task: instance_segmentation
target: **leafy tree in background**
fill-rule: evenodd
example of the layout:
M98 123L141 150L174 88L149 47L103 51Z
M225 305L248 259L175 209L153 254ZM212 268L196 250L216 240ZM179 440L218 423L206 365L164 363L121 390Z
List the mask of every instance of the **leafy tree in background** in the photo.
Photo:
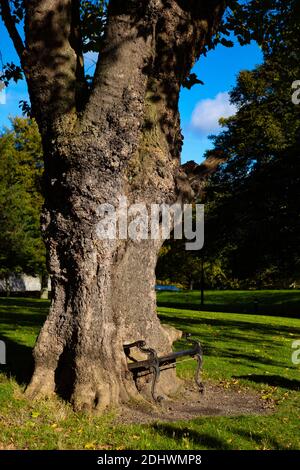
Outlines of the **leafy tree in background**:
M225 161L213 175L205 186L202 202L206 203L204 285L209 288L264 287L288 287L300 278L300 160L299 156L300 122L300 106L295 106L291 101L292 83L300 77L300 70L298 57L300 32L299 21L299 4L292 16L288 13L291 3L286 2L285 14L280 14L269 26L273 31L268 40L262 41L264 64L251 71L241 71L237 79L237 84L231 93L231 100L238 108L237 115L221 121L225 131L213 138L214 149L206 153L206 160L217 156ZM184 241L173 240L166 243L161 251L156 273L159 279L188 285L192 282L199 288L201 265L201 254L185 252ZM237 7L242 19L241 32L250 22L248 4L243 11ZM273 33L281 27L280 41L273 41ZM250 41L253 37L250 26L244 40ZM263 33L264 15L260 15ZM229 18L229 25L234 20Z
M232 279L236 279L248 286L276 286L287 287L300 278L300 158L299 152L300 142L300 107L292 103L292 83L300 77L300 70L298 57L299 45L299 22L291 24L290 29L286 25L281 43L265 56L264 64L251 71L243 71L239 74L236 87L231 91L231 100L238 108L238 114L222 121L225 127L222 133L214 138L214 152L222 152L226 161L211 178L206 193L208 216L206 227L206 246L209 250L212 258L221 258Z
M167 241L161 249L156 269L156 275L159 283L174 284L191 290L196 289L202 289L236 288L238 285L238 281L232 279L227 260L222 258L218 252L208 257L206 247L199 252L186 251L185 246L185 240L176 240L172 239Z
M42 150L40 135L36 123L33 121L22 118L15 118L12 122L12 130L5 130L0 137L0 267L0 276L7 278L11 274L24 273L40 276L43 280L47 278L45 255L45 247L41 237L40 228L40 217L43 201L41 190L41 181L43 169Z
M196 252L187 252L185 248L185 240L167 240L161 250L156 269L156 275L159 280L169 283L174 283L184 287L192 289L198 284L198 288L201 275L201 256Z

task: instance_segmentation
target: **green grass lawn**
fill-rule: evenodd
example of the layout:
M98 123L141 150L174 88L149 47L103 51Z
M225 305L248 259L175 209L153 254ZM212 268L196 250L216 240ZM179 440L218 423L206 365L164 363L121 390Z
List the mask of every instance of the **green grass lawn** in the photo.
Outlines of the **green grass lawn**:
M46 316L49 304L45 301L28 299L0 298L0 339L5 340L7 347L7 366L0 366L0 449L10 448L23 449L300 449L300 407L299 402L300 380L300 367L291 363L292 342L300 338L300 323L299 314L300 296L299 291L235 292L220 291L207 294L207 304L223 306L225 311L195 311L200 293L159 293L158 300L161 320L185 331L190 332L201 340L205 352L204 379L223 385L228 391L232 387L249 387L256 390L266 400L273 398L276 404L274 412L268 415L225 417L204 417L185 422L167 423L156 423L149 425L113 425L114 411L102 417L96 417L74 413L69 405L56 398L34 402L29 401L21 394L32 367L31 352L38 332ZM189 377L193 372L193 361L178 365L178 375ZM254 297L259 297L259 310L256 315L250 310ZM228 305L236 305L234 311L249 313L228 313ZM278 306L284 310L281 317ZM184 347L180 341L175 347ZM192 305L194 310L188 309Z
M203 310L215 312L215 311L235 313L245 313L276 316L275 315L300 318L300 290L284 290L278 291L270 290L248 291L233 291L212 290L204 292L204 305ZM162 291L158 293L158 305L176 308L184 308L200 310L200 291L166 292Z

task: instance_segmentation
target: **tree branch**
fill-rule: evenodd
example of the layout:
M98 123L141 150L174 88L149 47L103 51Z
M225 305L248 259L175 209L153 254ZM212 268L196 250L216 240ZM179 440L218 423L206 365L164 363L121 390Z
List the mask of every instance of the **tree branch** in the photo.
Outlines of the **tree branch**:
M22 40L21 37L18 32L15 21L11 12L8 0L0 0L1 12L1 16L6 27L10 37L13 42L14 46L19 57L21 62L22 62L22 56L25 48Z
M186 200L191 200L203 194L204 188L208 178L214 173L216 172L219 167L226 159L220 155L212 153L200 164L195 163L197 162L191 161L186 163L181 166L177 175L176 180L177 189L181 196Z
M84 65L83 48L82 34L81 30L80 7L80 0L73 0L71 7L71 28L70 43L76 54L77 58L76 72L77 84L76 97L77 109L81 110L84 104L86 98L87 90L87 85L85 77Z
M25 28L26 48L24 55L24 68L29 90L33 113L37 120L42 133L50 131L58 133L68 129L69 132L76 120L76 107L78 58L77 54L78 46L74 50L74 33L73 29L74 15L74 4L72 0L31 0L26 2Z

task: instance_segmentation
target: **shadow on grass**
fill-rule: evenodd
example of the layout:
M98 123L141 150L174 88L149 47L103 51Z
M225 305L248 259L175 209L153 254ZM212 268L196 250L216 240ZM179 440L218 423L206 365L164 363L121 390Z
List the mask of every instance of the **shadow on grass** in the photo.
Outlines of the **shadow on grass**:
M35 336L44 322L48 311L49 305L43 301L26 298L10 298L0 297L0 339L4 341L6 346L6 365L1 365L0 370L8 377L14 377L19 384L23 385L28 383L31 377L33 370L33 363L32 348L24 344L20 341L14 339L15 332L19 330L22 334L22 327L26 333L30 328L30 335Z
M1 339L5 342L6 348L6 365L2 365L0 368L0 372L3 372L8 378L13 377L15 378L18 384L23 385L28 384L32 375L34 362L33 363L32 348L13 341L5 336L6 335L1 334Z
M0 326L3 325L6 331L11 331L13 332L20 328L25 327L33 328L36 333L37 334L44 323L46 319L46 316L39 316L32 314L14 314L10 316L8 315L4 315L0 314ZM2 334L1 332L0 330L0 334Z
M252 382L265 384L271 386L279 387L294 391L300 391L300 380L290 379L277 375L260 375L252 374L254 375L238 376L234 376L233 378L246 380Z
M175 316L168 312L160 312L159 316L164 321L166 321L179 330L193 334L201 340L205 356L213 356L222 358L243 360L248 363L255 364L262 364L280 367L286 367L286 364L281 357L265 357L264 353L254 349L259 347L263 344L265 348L268 345L273 346L277 343L274 337L278 336L279 339L286 334L294 333L300 336L300 328L280 325L277 327L268 323L257 323L241 318L241 321L234 321L229 319L221 318L216 315L212 318L202 318L200 314L198 319L196 315L192 318L188 316L181 315ZM175 349L186 349L186 343L181 340L175 344ZM221 347L218 347L218 340L222 341ZM278 341L278 346L282 346L282 342ZM242 351L243 344L247 350ZM205 327L202 334L201 327ZM238 346L234 347L235 343Z
M42 310L43 311L47 312L50 304L50 300L49 303L45 300L28 298L18 297L20 298L12 297L0 297L0 307L16 307L24 309L38 309L38 310L40 314Z
M23 326L36 328L38 333L47 316L49 308L47 304L26 299L6 299L0 298L0 335L1 333L1 324L5 326L5 330L9 330L13 331Z
M247 303L212 303L202 306L198 303L172 302L157 300L157 307L189 310L207 312L217 312L255 315L274 316L278 316L290 318L300 318L299 312L295 311L300 309L296 308L294 304L277 305L275 304L270 305L266 304Z
M266 440L266 437L264 433L263 434L259 434L251 431L237 430L236 433L237 434L243 438L247 439L249 441L253 441L258 445L263 448L265 445L264 441ZM268 447L272 449L273 450L286 450L286 447L278 443L274 438L270 438L270 436L269 435L267 439L268 441Z
M243 331L247 331L247 335L243 336L247 342L254 342L253 337L249 337L249 333L253 332L255 335L260 334L268 337L277 334L291 333L292 332L300 334L300 328L292 326L292 327L280 325L281 326L275 327L267 323L257 323L244 320L239 321L226 319L214 318L196 318L191 318L184 315L179 315L176 317L170 312L159 312L159 317L163 320L167 319L169 323L176 327L176 328L188 331L189 326L201 327L203 325L214 327L225 327L229 329L230 333L227 335L222 331L222 339L226 336L228 336L231 342L234 334L232 331L236 329Z
M220 348L207 346L204 348L204 356L212 356L232 359L239 360L243 360L247 364L252 363L269 365L279 367L286 367L286 362L281 362L275 359L275 360L261 356L257 356L254 354L247 354L243 353L239 350L226 350Z
M152 429L158 432L162 435L166 437L171 438L175 440L180 443L186 439L193 442L194 444L198 446L200 445L207 449L217 450L227 450L231 449L224 440L205 433L201 433L190 429L189 427L179 428L175 425L170 423L159 423L152 425Z

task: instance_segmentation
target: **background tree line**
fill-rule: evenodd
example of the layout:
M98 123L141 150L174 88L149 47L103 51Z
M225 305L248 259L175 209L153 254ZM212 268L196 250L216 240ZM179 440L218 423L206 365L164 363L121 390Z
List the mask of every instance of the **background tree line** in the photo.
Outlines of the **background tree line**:
M47 283L47 275L45 257L45 249L40 230L40 217L43 201L41 188L43 168L43 157L40 134L34 120L23 118L16 118L11 121L11 129L4 130L0 137L0 265L0 278L8 280L10 275L22 273L41 276L42 284ZM9 292L9 283L6 288Z
M300 107L292 103L292 83L300 77L298 53L299 49L299 20L285 23L280 42L267 48L264 52L264 62L253 70L244 70L238 75L236 85L230 93L231 101L239 109L234 116L220 121L224 129L219 135L211 137L215 147L204 156L216 155L224 159L218 170L209 178L201 202L205 204L206 211L205 234L205 246L201 253L185 252L183 242L175 241L166 243L162 250L157 269L158 279L198 286L201 278L201 263L203 257L205 285L212 288L263 287L296 287L300 282L300 162L299 155L300 133Z

